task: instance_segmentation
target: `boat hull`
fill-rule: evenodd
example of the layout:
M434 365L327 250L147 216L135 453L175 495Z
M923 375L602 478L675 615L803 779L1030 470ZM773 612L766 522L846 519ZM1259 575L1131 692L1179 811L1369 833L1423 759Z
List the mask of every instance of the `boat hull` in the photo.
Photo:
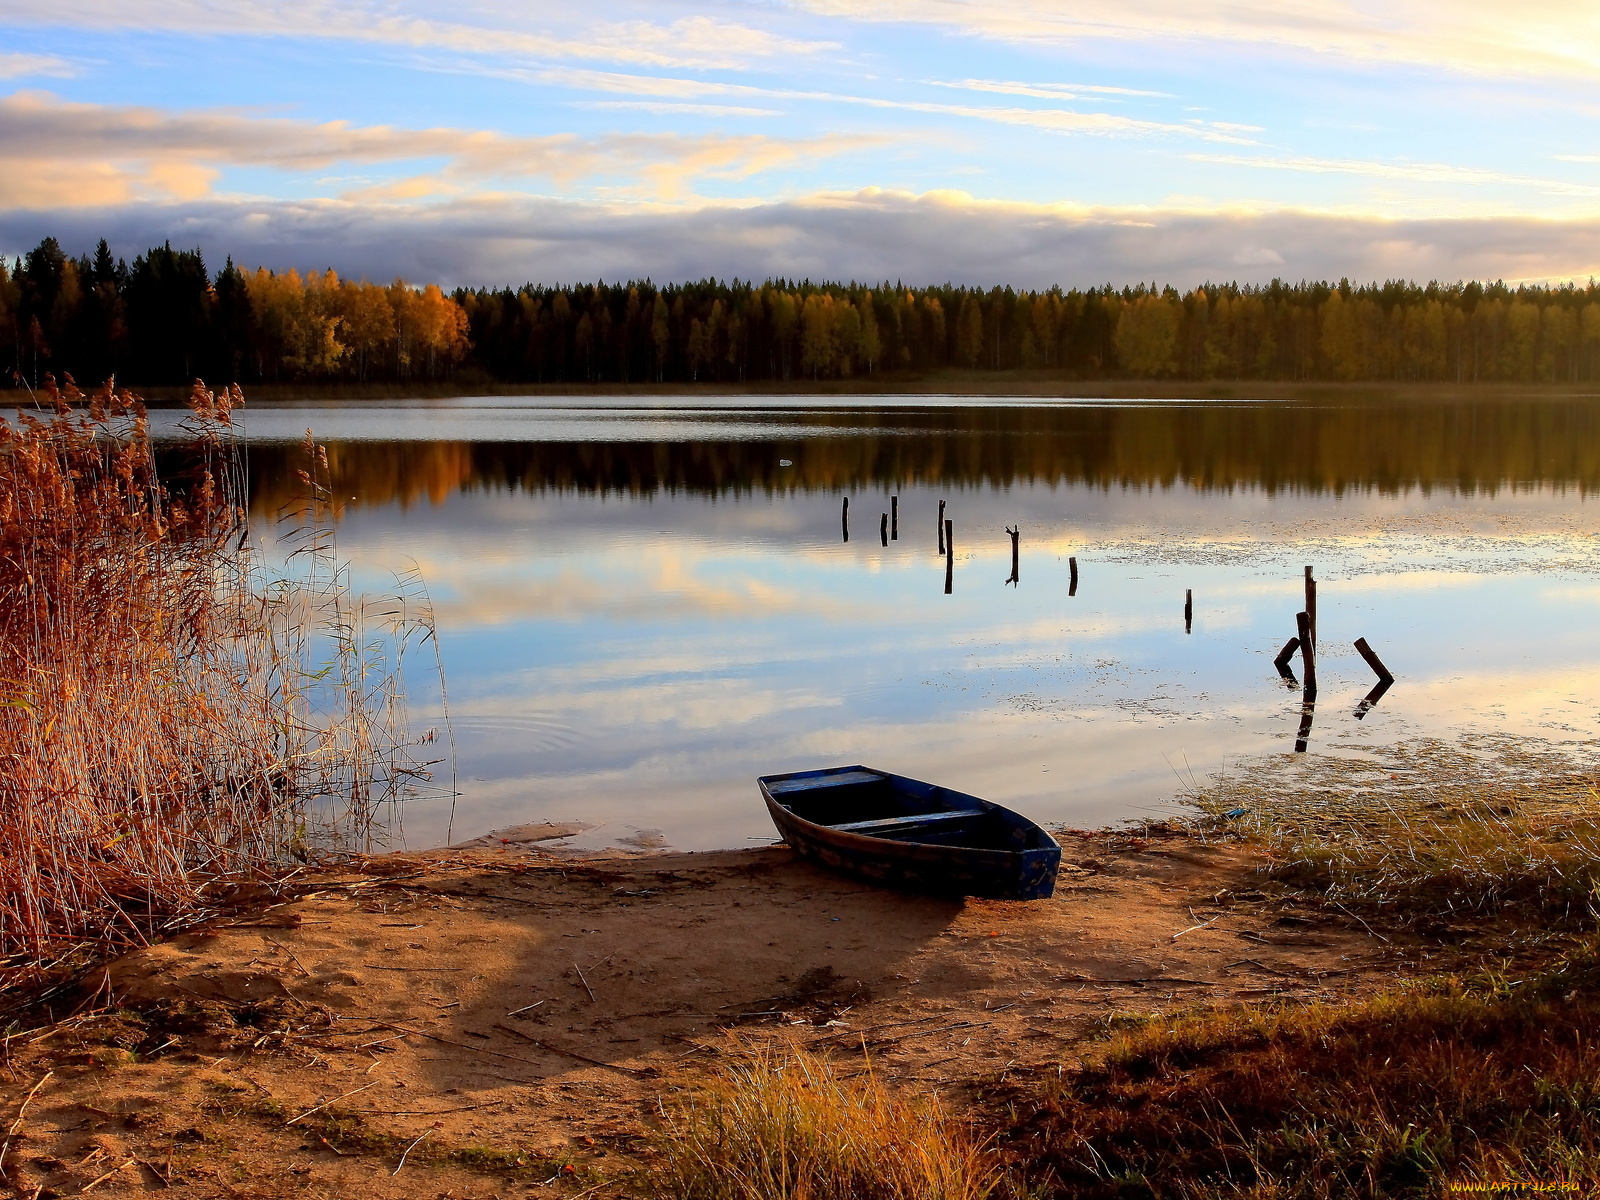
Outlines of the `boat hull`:
M777 830L796 853L827 868L877 884L932 895L1022 900L1043 899L1052 896L1061 852L1050 834L1019 814L991 802L892 774L851 767L762 777L758 782ZM897 819L916 827L903 837L877 836L831 827L844 822L810 820L794 812L794 789L803 788L813 807L829 785L828 777L869 774L884 780L910 814ZM1006 845L961 845L962 833L942 833L938 823L942 818L969 828L983 826L989 839ZM883 800L875 798L866 818L883 811ZM892 827L896 819L856 823ZM847 810L829 815L853 816Z

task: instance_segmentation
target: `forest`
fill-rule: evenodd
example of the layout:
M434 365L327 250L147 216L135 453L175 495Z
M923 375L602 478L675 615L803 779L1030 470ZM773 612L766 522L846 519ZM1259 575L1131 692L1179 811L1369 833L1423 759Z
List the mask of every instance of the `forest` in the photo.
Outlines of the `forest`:
M1047 290L735 280L658 285L651 282L443 290L397 280L385 285L323 273L240 269L231 259L212 275L200 250L154 247L127 264L102 239L92 253L73 258L51 237L9 264L0 258L0 379L36 388L47 372L141 386L184 385L197 377L242 384L641 384L815 382L886 375L913 378L943 371L1024 371L1046 378L1418 382L1589 382L1600 378L1600 286L1439 282L1210 284L1184 292L1152 284Z

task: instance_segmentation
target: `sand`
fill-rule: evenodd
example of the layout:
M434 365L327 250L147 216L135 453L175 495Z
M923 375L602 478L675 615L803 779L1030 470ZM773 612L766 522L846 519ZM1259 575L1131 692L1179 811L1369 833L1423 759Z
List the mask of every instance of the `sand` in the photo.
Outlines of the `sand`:
M629 1175L649 1166L648 1136L662 1106L730 1048L732 1038L797 1042L861 1059L893 1086L940 1093L955 1103L1018 1072L1054 1071L1077 1060L1117 1015L1367 994L1388 983L1418 951L1376 938L1358 924L1270 905L1254 888L1257 863L1234 844L1069 833L1056 897L1040 902L947 901L888 892L813 868L784 848L565 860L524 843L501 851L452 851L369 860L362 872L296 880L290 898L263 902L109 964L81 1016L40 1033L15 1034L5 1043L3 1118L11 1123L34 1085L2 1168L22 1196L167 1194L173 1197L493 1197L648 1195Z

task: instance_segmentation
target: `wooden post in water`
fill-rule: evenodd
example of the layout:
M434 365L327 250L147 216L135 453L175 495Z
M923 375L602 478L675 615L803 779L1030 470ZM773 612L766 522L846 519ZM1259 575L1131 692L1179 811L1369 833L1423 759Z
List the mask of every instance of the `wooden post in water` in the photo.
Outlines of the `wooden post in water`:
M890 527L890 535L892 540L897 540L898 536L898 496L891 496Z
M1011 574L1005 582L1014 585L1019 583L1019 547L1020 525L1015 529L1007 526L1005 531L1011 536L1011 543L1012 561Z
M943 535L945 547L946 563L945 594L952 594L953 586L953 521L946 519L943 524Z
M848 513L848 497L843 497L842 516L842 523L843 541L847 543L849 538Z
M945 518L946 500L939 500L939 511L937 524L939 553L943 556L946 552L944 533L946 524Z
M1184 609L1185 630L1186 634L1192 633L1192 589L1186 589L1186 595Z
M1307 696L1314 700L1317 690L1314 647L1310 637L1310 618L1306 612L1299 612L1297 616L1305 691Z
M1274 660L1274 665L1282 678L1286 680L1290 686L1298 686L1298 682L1295 678L1289 664L1293 656L1300 646L1300 638L1291 636Z
M1078 586L1078 567L1075 557L1069 557L1070 582L1069 587L1069 597L1075 597Z
M1297 733L1295 748L1295 753L1306 753L1308 745L1308 741L1312 728L1316 693L1314 687L1308 686L1303 693L1303 698L1301 720Z
M1314 651L1317 635L1317 609L1316 582L1313 576L1313 568L1310 564L1305 569L1305 609L1308 619L1309 632L1311 644Z
M1394 677L1372 649L1364 637L1356 640L1353 646L1378 676L1380 683L1387 685L1394 683Z
M887 547L889 540L889 513L883 513L881 517L880 526L880 534L883 547Z

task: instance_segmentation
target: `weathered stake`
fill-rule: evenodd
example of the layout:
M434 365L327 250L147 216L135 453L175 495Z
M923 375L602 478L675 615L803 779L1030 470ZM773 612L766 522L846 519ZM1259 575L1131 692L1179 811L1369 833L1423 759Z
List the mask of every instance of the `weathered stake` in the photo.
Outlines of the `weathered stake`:
M843 497L842 516L842 523L843 541L847 543L849 538L848 511L848 497Z
M944 534L946 523L945 519L946 501L942 499L939 503L939 511L937 525L939 554L946 554L945 538Z
M1314 687L1308 686L1303 693L1301 721L1297 734L1295 749L1295 753L1306 753L1308 745L1308 740L1312 729L1316 693Z
M1078 567L1075 557L1069 557L1070 582L1069 587L1069 597L1075 597L1078 586Z
M893 540L897 540L898 536L898 496L892 496L891 500L890 523L891 521L890 535Z
M1313 576L1313 567L1308 564L1305 568L1305 609L1308 619L1310 641L1314 652L1317 633L1317 609L1316 582Z
M1274 665L1280 675L1284 679L1292 686L1299 685L1289 665L1295 652L1300 648L1300 639L1292 636L1286 643L1274 661Z
M880 528L880 535L883 546L887 547L889 539L889 514L885 513L881 515Z
M1011 536L1011 544L1012 560L1011 573L1005 582L1014 585L1019 583L1019 547L1020 525L1015 529L1007 526L1005 531Z
M1297 621L1302 661L1305 691L1308 697L1315 699L1317 687L1315 671L1315 660L1314 649L1310 636L1310 618L1306 612L1297 613Z
M946 560L945 594L952 594L953 588L953 521L946 519L943 526Z
M1394 677L1363 637L1356 640L1353 646L1374 671L1382 684L1388 685L1394 683Z
M1184 607L1184 614L1185 630L1186 634L1192 633L1192 589L1186 589L1186 595Z

